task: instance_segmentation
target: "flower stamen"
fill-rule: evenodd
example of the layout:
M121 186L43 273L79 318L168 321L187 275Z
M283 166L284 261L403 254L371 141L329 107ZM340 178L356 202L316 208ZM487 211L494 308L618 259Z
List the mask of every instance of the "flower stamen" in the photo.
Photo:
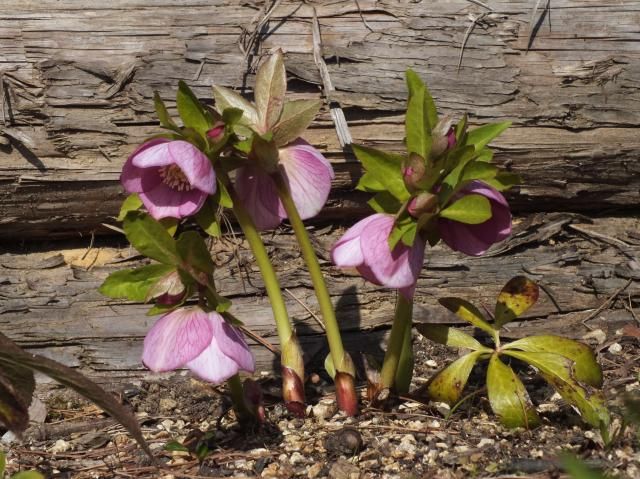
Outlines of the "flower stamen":
M159 169L159 174L166 185L177 191L191 191L193 188L181 169L175 163L170 165L164 166Z

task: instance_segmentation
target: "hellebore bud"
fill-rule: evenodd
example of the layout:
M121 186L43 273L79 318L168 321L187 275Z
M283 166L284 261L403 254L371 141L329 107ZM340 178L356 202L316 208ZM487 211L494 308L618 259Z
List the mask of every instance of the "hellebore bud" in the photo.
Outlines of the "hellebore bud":
M148 291L146 301L155 300L158 304L171 305L180 303L184 298L186 294L186 289L179 276L178 271L172 271L159 279Z
M301 349L294 333L292 333L289 340L282 344L281 363L282 380L283 388L283 399L288 410L297 417L304 417L305 411L304 368L304 362Z
M247 407L252 413L258 423L262 424L266 422L266 415L263 403L263 395L259 383L249 378L246 378L243 384L244 399Z
M456 142L455 132L452 126L453 120L450 116L445 116L438 122L432 131L432 146L430 156L435 159L449 149L453 148L455 146Z
M403 165L403 177L405 184L410 192L415 192L419 190L419 185L425 174L426 170L425 160L419 155L415 153L411 153Z
M434 211L438 203L438 196L427 192L424 192L413 198L410 201L407 209L409 213L412 217L418 218L426 213L430 213Z
M208 130L206 134L209 139L214 143L218 143L224 138L225 132L225 125L222 121L217 121L210 130Z

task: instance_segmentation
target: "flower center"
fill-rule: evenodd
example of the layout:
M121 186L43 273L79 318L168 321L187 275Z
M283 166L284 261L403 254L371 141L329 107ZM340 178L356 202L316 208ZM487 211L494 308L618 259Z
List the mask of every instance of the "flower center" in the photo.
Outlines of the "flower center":
M193 189L192 185L191 185L181 169L175 164L164 166L159 169L159 173L164 183L173 189L179 191L189 191Z

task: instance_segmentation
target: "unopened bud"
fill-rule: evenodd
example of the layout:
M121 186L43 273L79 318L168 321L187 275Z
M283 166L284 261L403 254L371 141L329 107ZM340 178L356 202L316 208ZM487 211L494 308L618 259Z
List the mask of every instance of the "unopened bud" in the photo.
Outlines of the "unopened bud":
M224 138L225 132L225 125L222 121L217 121L210 130L208 130L206 134L209 139L214 143L218 143Z
M250 378L246 378L243 384L243 388L245 403L247 407L253 414L258 423L263 424L266 420L266 415L263 403L263 396L260 384Z
M351 374L344 372L337 372L334 379L336 391L336 397L339 409L349 416L355 416L358 411L358 397L355 389L354 378Z
M415 153L411 153L403 166L403 177L405 184L410 192L414 192L419 189L419 185L425 174L426 170L425 160L419 155Z
M294 415L301 418L305 416L305 400L304 385L302 379L294 370L285 366L281 366L282 378L282 389L283 399L288 410Z
M432 131L432 144L430 156L435 159L446 151L454 147L456 143L455 131L452 126L453 120L451 116L445 116L435 126Z
M158 304L169 305L180 303L184 298L186 294L186 289L177 271L172 271L161 278L148 290L146 300L147 301L155 300Z
M408 211L413 217L418 218L424 214L433 212L438 204L438 198L436 195L426 192L424 192L415 197L411 199L407 208Z

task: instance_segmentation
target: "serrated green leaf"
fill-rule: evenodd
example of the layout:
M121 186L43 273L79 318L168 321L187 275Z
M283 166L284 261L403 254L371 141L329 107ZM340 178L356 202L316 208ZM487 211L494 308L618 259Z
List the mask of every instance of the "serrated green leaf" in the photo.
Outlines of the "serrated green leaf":
M433 401L444 402L450 405L454 405L459 400L473 368L479 358L486 353L482 351L474 351L459 358L438 373L430 382L428 388L428 395Z
M481 312L472 304L462 299L451 297L445 297L438 300L439 303L462 319L468 322L474 326L485 331L493 337L496 335L496 331L490 324L485 321Z
M129 410L125 407L111 394L78 372L72 369L46 357L26 352L0 332L0 364L5 365L10 365L29 369L43 373L65 386L70 387L97 405L123 425L140 445L150 458L154 458L144 439L136 419Z
M451 220L466 224L481 224L489 220L492 216L491 204L488 198L482 195L476 194L469 194L463 196L449 205L444 209L440 211L440 216Z
M186 231L180 235L176 243L178 253L183 263L182 266L187 265L194 268L198 271L209 275L213 273L215 267L209 251L202 237L196 231Z
M301 99L286 102L277 123L273 128L273 139L277 146L283 146L300 137L313 121L319 110L321 105L321 100L314 100Z
M366 172L365 171L363 175L360 179L356 187L357 190L369 192L381 192L385 190L384 185L377 180L374 175Z
M198 225L210 236L220 238L222 234L217 212L211 199L207 199L200 210L196 213L195 218ZM220 182L218 182L218 187L220 187ZM218 190L216 192L217 195Z
M524 276L516 276L508 281L503 288L498 296L494 314L495 322L495 327L498 328L520 316L534 305L537 301L539 297L539 289L536 283Z
M179 128L170 116L166 107L157 90L154 94L154 104L157 115L161 125L165 128L170 129L179 133L180 129Z
M213 94L218 111L223 112L227 109L232 108L240 109L243 113L242 117L238 122L238 123L246 126L256 128L259 122L257 110L254 105L237 93L232 90L225 87L213 85Z
M175 271L175 266L163 264L152 264L133 269L127 269L114 272L107 277L98 290L102 294L111 298L125 298L134 301L142 302L146 301L148 290L160 279L172 271Z
M381 213L396 214L403 204L398 200L390 193L386 191L381 191L368 201L367 203L375 212Z
M427 92L426 87L420 78L416 73L409 69L406 73L406 79L408 91L408 95L407 108L405 120L405 131L407 151L409 154L415 153L424 158L428 158L431 149L432 141L430 133L435 123L431 123L429 112L429 100L430 96ZM434 102L431 98L431 104ZM437 123L437 115L435 120Z
M267 59L259 68L257 72L254 93L256 105L263 131L269 131L278 121L282 112L285 100L286 88L286 75L282 51L278 50Z
M476 151L479 152L489 143L498 136L512 124L508 121L506 122L496 123L484 125L469 131L468 133L467 142L468 145L474 145Z
M576 380L594 387L602 387L603 381L602 370L596 359L594 352L586 345L577 341L562 337L553 335L542 335L536 336L526 337L510 343L503 345L503 349L515 349L528 352L545 352L558 354L573 361L572 372Z
M508 349L503 349L503 353L535 366L539 371L541 376L568 402L576 407L580 412L586 423L598 428L609 428L610 418L605 399L602 393L585 384L578 383L573 370L573 361L558 354L543 352L527 352Z
M191 128L204 135L213 125L213 121L210 115L202 105L195 95L184 81L180 81L178 85L177 100L177 109L185 127Z
M420 333L429 339L443 345L454 347L468 348L474 350L481 350L487 352L491 352L492 350L484 346L474 338L466 333L455 328L448 326L439 324L413 323Z
M402 163L403 161L401 156L358 145L352 145L354 153L358 159L363 165L368 174L372 175L390 193L400 201L406 201L411 195L407 189L404 182L402 172Z
M131 211L126 216L123 223L123 228L127 238L134 248L142 254L161 263L174 265L178 265L178 256L176 248L175 241L162 224L154 219L148 214L138 211Z
M36 471L21 471L11 476L11 479L44 479L44 475Z
M128 196L124 201L121 207L119 214L117 218L118 221L123 221L126 216L130 211L134 211L140 209L143 205L143 204L139 197L138 193L133 193Z
M523 384L511 367L504 364L499 358L498 354L494 353L490 359L487 374L487 391L492 410L497 415L504 426L510 428L523 427L530 429L539 424L539 418Z

